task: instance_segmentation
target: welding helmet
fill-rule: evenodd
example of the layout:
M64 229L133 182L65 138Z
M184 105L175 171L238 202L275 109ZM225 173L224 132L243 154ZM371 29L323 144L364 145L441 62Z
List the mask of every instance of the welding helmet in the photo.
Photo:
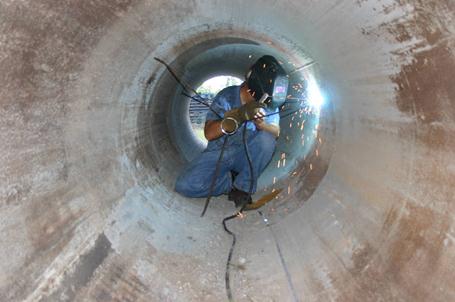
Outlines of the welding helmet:
M251 67L246 76L246 80L250 94L254 97L256 101L263 103L270 109L275 109L280 106L283 105L286 99L289 81L285 71L274 57L269 55L265 55L256 61Z

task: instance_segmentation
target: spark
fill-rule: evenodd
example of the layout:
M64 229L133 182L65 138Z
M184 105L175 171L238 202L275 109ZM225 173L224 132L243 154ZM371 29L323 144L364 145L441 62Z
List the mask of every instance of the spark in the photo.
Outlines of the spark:
M291 187L289 184L288 189L288 196L291 192Z

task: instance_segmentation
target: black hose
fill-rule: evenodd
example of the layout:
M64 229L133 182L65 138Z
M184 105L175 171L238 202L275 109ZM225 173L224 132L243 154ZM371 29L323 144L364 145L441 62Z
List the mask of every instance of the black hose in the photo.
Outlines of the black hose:
M206 100L205 98L201 96L198 92L189 85L179 78L172 68L165 62L162 60L156 57L154 57L155 60L164 65L171 75L186 92L192 92L196 95L202 100ZM186 96L191 98L197 102L201 103L205 105L214 113L221 119L222 118L220 114L219 114L212 108L207 103L197 99L191 96L187 93L183 92L182 94Z
M243 134L243 142L246 156L248 161L250 172L250 186L248 194L248 198L246 199L242 205L240 210L236 213L230 216L224 218L222 222L224 230L230 235L232 236L232 244L230 248L226 265L225 279L225 283L227 295L229 301L233 301L232 290L230 286L230 269L232 258L233 253L236 242L236 235L231 231L227 228L226 222L237 217L241 215L248 203L251 197L254 184L254 171L249 151L246 137L247 131L247 127L248 121L246 121L244 125Z
M225 278L225 284L227 295L229 301L233 301L233 297L232 292L230 285L230 269L232 257L234 249L236 242L236 235L231 231L227 228L226 223L229 220L236 218L239 214L240 213L237 213L230 216L224 218L222 222L224 230L230 235L232 236L232 244L230 248L226 265Z
M250 172L250 187L249 189L247 202L251 197L254 184L254 179L255 177L252 163L250 155L246 137L247 135L247 129L248 121L246 121L244 125L243 134L243 142L246 156L248 161ZM245 207L247 205L245 204L241 206Z
M181 93L181 94L192 99L193 100L208 107L218 118L222 119L222 116L213 109L207 102L200 100L195 97L188 94L184 92Z
M233 302L232 290L230 286L230 269L232 257L236 242L236 235L228 229L226 222L240 216L246 207L251 197L254 184L254 171L249 151L246 137L247 131L247 125L249 121L253 121L257 119L281 113L280 111L260 117L248 120L244 122L243 137L243 141L245 153L249 165L250 173L250 186L247 198L242 205L239 211L232 215L226 217L222 220L223 228L232 238L232 244L230 248L226 265L225 279L225 283L228 300ZM175 73L170 66L160 59L155 57L154 59L163 64L175 79L182 87L186 92L181 93L195 101L205 105L221 119L221 115L216 112L207 102L201 101L206 99L190 86L182 81ZM228 136L225 137L216 166L214 176L211 183L208 194L201 217L203 217L207 209L211 199L214 186L215 186L224 152L228 140ZM193 96L189 95L189 91L195 93L201 100L200 100ZM286 114L282 118L292 114L300 110L294 110Z
M205 203L204 208L201 214L201 217L203 217L207 209L211 199L213 190L218 176L219 170L223 156L225 148L226 145L228 140L228 136L225 136L224 140L223 145L220 151L220 155L216 164L215 173L214 171L214 176L212 179L212 180L208 193L207 198Z

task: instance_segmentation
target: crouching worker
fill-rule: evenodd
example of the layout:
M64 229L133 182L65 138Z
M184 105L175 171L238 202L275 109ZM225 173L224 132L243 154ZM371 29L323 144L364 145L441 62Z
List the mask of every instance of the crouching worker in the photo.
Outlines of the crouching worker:
M218 175L211 191L212 196L228 194L228 199L235 202L236 207L251 202L251 194L256 192L257 180L269 163L275 150L276 140L280 133L278 108L284 103L287 94L288 80L283 69L273 56L263 56L251 67L246 76L246 80L239 86L231 86L224 89L216 95L207 114L204 132L208 142L207 148L185 168L178 178L174 189L181 194L188 197L205 197L209 194L216 167L224 141L227 135L227 141L224 147L224 154L219 166ZM244 145L243 134L246 126L246 141L251 161L249 162ZM250 163L253 171L253 176L251 172Z

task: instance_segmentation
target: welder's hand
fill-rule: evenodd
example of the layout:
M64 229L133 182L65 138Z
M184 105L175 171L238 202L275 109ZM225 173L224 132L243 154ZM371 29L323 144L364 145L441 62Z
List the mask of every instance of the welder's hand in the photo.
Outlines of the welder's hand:
M232 134L236 132L236 131L245 120L240 109L241 108L235 108L224 113L224 117L222 121L221 122L221 129L224 134Z
M253 120L258 113L262 110L263 110L264 106L263 104L253 101L252 101L248 103L239 108L239 111L240 109L242 115L244 116L245 120Z
M256 126L259 130L262 130L265 124L264 118L265 116L265 111L262 109L261 108L254 116L254 122Z
M235 119L240 125L244 120L245 120L241 111L240 112L240 108L237 108L230 110L224 113L224 119L229 118Z
M255 116L259 111L263 110L263 104L255 102L250 102L240 107L233 109L229 111L225 112L221 125L223 133L228 134L232 134L240 127L243 122L250 120L254 120Z

